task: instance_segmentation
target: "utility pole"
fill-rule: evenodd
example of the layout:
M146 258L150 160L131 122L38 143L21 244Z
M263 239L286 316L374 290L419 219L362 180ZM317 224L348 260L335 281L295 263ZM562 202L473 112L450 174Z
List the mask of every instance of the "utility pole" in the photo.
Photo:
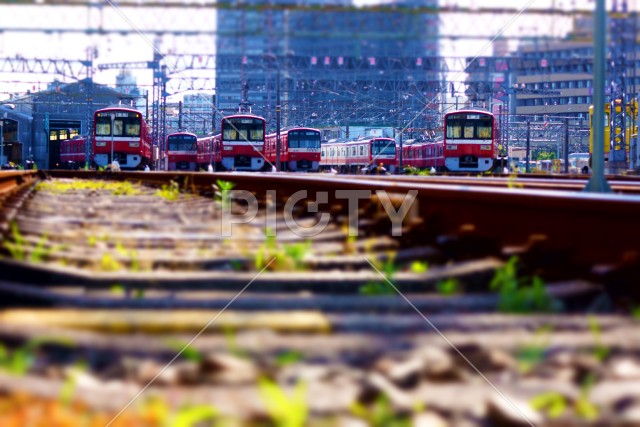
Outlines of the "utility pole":
M525 169L526 173L530 173L530 127L531 123L529 119L527 119L526 134L526 167Z
M281 150L280 127L281 110L280 97L280 70L279 65L277 70L276 87L276 144L276 170L279 171L281 170Z
M564 153L563 157L564 161L564 173L568 173L568 166L569 168L568 160L569 152L568 154L569 148L569 120L567 117L565 120L565 130L564 147L563 149Z
M0 168L1 170L5 163L4 158L4 137L3 139L4 131L3 127L4 125L4 119L0 119Z

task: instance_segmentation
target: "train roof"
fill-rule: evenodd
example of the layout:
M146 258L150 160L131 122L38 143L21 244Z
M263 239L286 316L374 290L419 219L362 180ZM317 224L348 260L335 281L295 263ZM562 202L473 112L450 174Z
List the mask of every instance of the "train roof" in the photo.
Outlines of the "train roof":
M173 132L170 132L167 136L167 137L173 135L189 135L196 136L196 134L191 132L185 131L177 131Z
M141 113L140 111L135 108L131 106L127 106L119 105L115 104L117 105L114 105L98 109L95 111L98 112L109 111L124 110L128 111Z
M228 115L223 117L223 121L224 119L235 118L254 118L266 121L266 119L260 116L250 113L236 113L234 114Z
M316 128L313 128L305 126L289 126L284 128L283 129L282 127L281 132L295 130L311 130L320 132L320 130Z
M446 116L453 114L464 113L468 113L485 114L493 116L494 115L491 111L482 109L462 109L458 110L452 111L445 113L445 117Z
M392 138L388 137L383 137L371 136L369 137L361 137L358 139L333 139L322 143L325 144L352 144L350 143L356 144L364 142L369 142L375 140L383 140L396 141Z

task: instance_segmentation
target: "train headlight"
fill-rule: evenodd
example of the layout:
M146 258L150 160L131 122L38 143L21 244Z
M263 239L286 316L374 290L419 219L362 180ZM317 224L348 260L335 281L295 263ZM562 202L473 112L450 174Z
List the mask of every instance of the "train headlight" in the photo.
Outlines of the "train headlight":
M491 145L481 145L481 150L491 150Z
M458 148L457 145L447 145L447 150L456 150Z

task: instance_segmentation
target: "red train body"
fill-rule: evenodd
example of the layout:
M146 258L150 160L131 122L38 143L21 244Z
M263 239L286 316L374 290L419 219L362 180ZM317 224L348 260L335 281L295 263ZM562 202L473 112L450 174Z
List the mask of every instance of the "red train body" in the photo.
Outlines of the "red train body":
M266 119L250 114L238 114L231 116L223 117L221 125L221 133L213 136L198 139L197 146L197 162L200 167L207 168L210 164L216 171L229 170L237 170L252 171L264 169L266 162L263 154L265 139Z
M222 149L220 145L221 141L220 135L214 135L212 136L198 138L196 144L196 162L198 168L206 170L211 166L211 169L219 170L221 159L220 153Z
M193 171L197 170L197 138L195 134L186 132L175 132L168 135L166 143L167 151L168 170L173 171L177 170L188 171Z
M411 167L419 169L433 168L437 171L444 170L445 163L444 154L444 141L425 142L409 141L404 142L402 149L403 159L403 167Z
M324 168L333 168L343 173L373 172L377 171L380 164L382 164L386 171L391 173L395 172L397 160L397 152L395 140L390 138L372 137L344 142L331 142L322 144L321 151L321 166Z
M64 169L77 169L85 166L86 160L86 151L87 139L82 137L76 137L74 138L60 141L60 157L61 167Z
M105 167L115 159L122 169L140 169L152 163L152 143L148 126L141 113L133 108L121 107L109 107L97 110L94 114L93 141L93 162L100 167Z
M305 127L295 127L280 131L280 138L281 152L280 156L281 164L282 171L318 171L320 164L320 158L321 134L319 130ZM264 153L266 158L271 164L275 165L277 161L277 133L273 133L266 136Z
M498 131L495 116L491 113L486 111L472 110L461 110L444 114L444 152L445 166L447 170L457 172L483 172L493 170L498 156Z

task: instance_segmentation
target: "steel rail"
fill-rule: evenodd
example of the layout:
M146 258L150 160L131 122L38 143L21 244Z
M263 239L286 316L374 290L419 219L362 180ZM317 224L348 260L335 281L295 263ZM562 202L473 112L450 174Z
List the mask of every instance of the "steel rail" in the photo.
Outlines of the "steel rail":
M401 196L417 190L419 219L423 221L421 238L436 238L443 235L458 235L463 227L481 236L490 236L504 246L529 244L533 238L549 251L560 251L566 254L568 264L591 268L594 263L620 263L640 253L640 227L636 226L640 213L640 197L624 194L591 194L567 191L520 188L496 188L466 184L450 184L372 179L355 179L349 176L305 175L238 173L214 173L124 172L113 174L102 172L72 171L49 171L50 176L61 177L110 178L161 185L173 180L184 186L203 191L211 191L217 180L235 182L235 189L251 191L260 199L266 197L267 191L275 191L279 199L283 200L301 190L307 190L309 198L314 199L317 192L327 192L330 204L341 202L346 209L347 200L339 197L337 191L366 190L373 194L381 190Z

